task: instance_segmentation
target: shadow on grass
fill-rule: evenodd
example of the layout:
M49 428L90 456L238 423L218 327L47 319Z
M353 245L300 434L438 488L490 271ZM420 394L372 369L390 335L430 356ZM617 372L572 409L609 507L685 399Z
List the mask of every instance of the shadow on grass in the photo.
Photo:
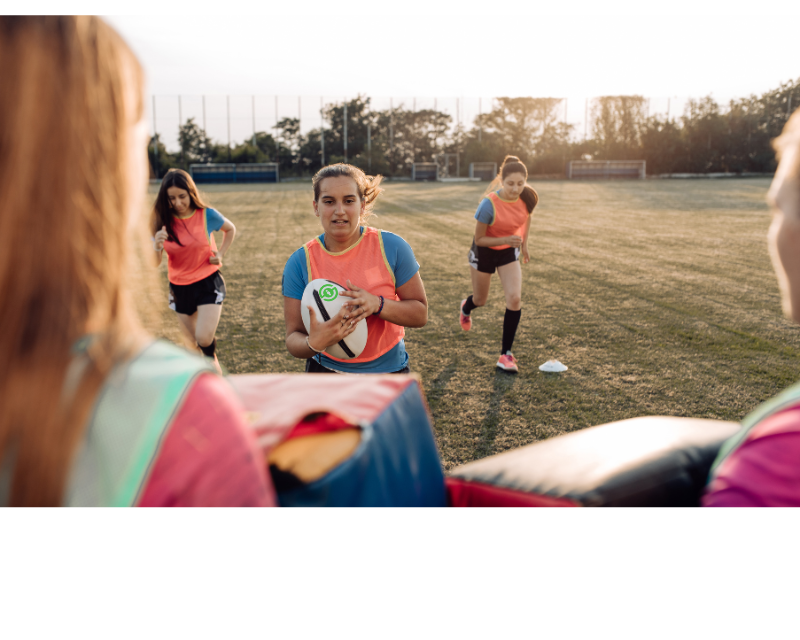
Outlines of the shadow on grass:
M511 374L496 368L494 376L492 393L488 399L488 409L480 428L480 439L476 446L475 459L483 458L495 453L495 442L499 426L502 401L506 394L513 389L517 382L518 374Z
M431 381L425 390L425 394L430 411L434 421L435 427L436 413L442 397L450 380L457 370L458 366L458 360L454 357L449 362L441 371L437 377Z

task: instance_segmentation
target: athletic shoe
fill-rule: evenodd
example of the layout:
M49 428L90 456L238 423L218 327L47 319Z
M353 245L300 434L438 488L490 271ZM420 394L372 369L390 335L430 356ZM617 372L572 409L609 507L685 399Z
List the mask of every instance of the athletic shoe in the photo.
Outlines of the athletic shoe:
M465 303L466 303L466 299L461 301L460 308L460 319L459 317L461 328L465 331L469 331L472 326L472 321L470 316L464 314L462 310Z
M510 351L505 354L501 355L498 361L496 366L501 369L508 372L514 373L518 373L517 360L511 353Z

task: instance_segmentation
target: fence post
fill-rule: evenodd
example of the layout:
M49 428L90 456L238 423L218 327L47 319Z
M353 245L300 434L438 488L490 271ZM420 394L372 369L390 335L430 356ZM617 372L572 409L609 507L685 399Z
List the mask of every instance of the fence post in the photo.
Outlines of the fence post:
M343 109L343 145L344 161L346 164L348 160L347 153L347 103L345 98Z
M320 96L320 111L321 125L320 129L321 145L321 167L325 167L325 156L324 133L324 113L323 102L324 98Z
M154 152L154 157L156 165L154 169L156 178L159 178L159 169L158 146L158 137L156 125L156 98L154 94L153 99L153 110Z
M184 169L186 169L185 157L184 152L184 146L180 138L180 132L182 125L182 108L181 97L182 96L178 95L179 122L179 141L181 149L181 164Z
M588 135L588 96L585 100L585 122L584 143L587 139Z
M478 120L479 124L478 139L479 144L483 143L482 142L482 108L481 99L479 96L479 116Z

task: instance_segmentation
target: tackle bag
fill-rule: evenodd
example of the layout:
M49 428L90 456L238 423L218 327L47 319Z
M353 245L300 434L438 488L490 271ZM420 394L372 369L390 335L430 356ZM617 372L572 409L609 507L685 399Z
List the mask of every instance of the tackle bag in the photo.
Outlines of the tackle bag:
M737 423L704 419L653 416L635 418L592 427L508 451L463 465L451 471L446 479L449 505L454 506L608 506L623 507L698 506L711 466L722 444L742 427Z
M443 471L434 438L431 420L418 379L415 375L367 375L247 374L227 377L241 397L270 469L281 506L410 506L447 506Z

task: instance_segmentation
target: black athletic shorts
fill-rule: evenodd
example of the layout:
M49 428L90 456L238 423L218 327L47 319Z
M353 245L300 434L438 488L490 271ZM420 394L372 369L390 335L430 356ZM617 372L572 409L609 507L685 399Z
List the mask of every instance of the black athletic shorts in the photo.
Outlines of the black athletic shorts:
M306 359L305 371L308 373L340 373L338 372L324 367L313 358ZM407 366L402 369L391 373L402 374L410 373L410 368Z
M199 281L186 285L177 285L169 282L169 307L178 313L192 315L196 312L198 306L212 304L221 305L226 295L226 289L224 280L220 271L216 272Z
M477 246L474 241L468 255L468 259L470 266L480 272L491 274L495 272L496 268L519 260L520 252L520 248L510 247L502 249L494 249L487 247Z

